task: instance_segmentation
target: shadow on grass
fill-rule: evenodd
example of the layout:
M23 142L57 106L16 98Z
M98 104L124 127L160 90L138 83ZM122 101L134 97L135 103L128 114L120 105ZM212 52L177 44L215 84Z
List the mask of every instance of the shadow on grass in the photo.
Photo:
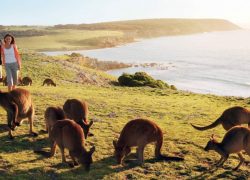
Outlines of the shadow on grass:
M244 170L240 170L240 169L236 171L232 170L227 170L220 174L219 174L213 178L218 179L249 179L249 171Z
M4 133L8 131L8 127L7 124L0 124L0 133Z
M34 137L29 134L16 135L14 139L10 140L8 134L5 135L7 136L4 136L0 137L0 152L7 153L12 153L19 152L24 150L28 150L41 149L45 147L49 147L49 143L48 138L46 138Z
M114 174L129 170L136 167L142 167L143 169L143 164L142 166L139 164L135 154L130 154L126 159L124 164L122 165L118 165L115 158L113 156L109 156L94 162L91 166L89 173L85 171L84 167L80 166L74 167L76 168L71 168L61 164L57 164L50 167L64 169L68 169L68 171L61 173L60 176L66 178L73 178L71 177L77 178L75 179L84 177L88 179L102 179L109 175L114 173ZM152 164L163 160L158 160L154 158L150 159L146 159L144 163L150 163Z
M197 165L193 166L193 170L202 173L198 175L190 177L190 179L229 179L249 179L250 175L248 170L243 170L239 169L237 170L233 170L233 168L235 168L230 165L225 165L218 167L214 163L210 162L208 162L209 166L209 168L205 167L202 165ZM248 165L248 162L243 164L246 166ZM243 165L242 166L243 168ZM221 171L218 171L219 170ZM217 171L219 172L216 172Z
M168 140L177 143L175 144L188 145L192 145L202 150L204 150L204 147L191 141L182 140L174 138L169 138Z
M219 168L217 167L214 167L207 170L196 176L193 176L188 179L209 179L207 178L216 179L248 179L249 177L249 171L245 170L240 170L235 171L229 168L225 169L224 167L225 171L219 174L215 175L212 175L222 167ZM231 170L226 170L228 169L230 169Z
M126 159L124 165L118 165L115 158L112 156L105 157L99 160L93 162L89 172L85 171L84 166L77 166L73 168L69 167L67 164L59 163L46 166L46 165L34 168L18 170L15 170L14 173L16 177L31 178L28 176L34 174L37 178L62 179L60 178L68 179L72 178L77 179L102 179L109 175L114 173L114 174L128 170L137 167L141 167L137 160L135 153L131 153ZM17 144L15 147L18 150L30 149L33 148L25 143L31 143L25 139L21 139L24 137L19 137ZM38 148L42 148L44 145L48 147L47 139L40 139L38 142L36 141L37 146L41 146ZM37 160L41 160L47 157L43 156L39 156L38 158L31 160L23 161L17 164L22 164L36 162ZM145 163L151 163L151 164L161 161L154 158L149 159L145 159ZM13 177L13 172L9 174L8 171L6 172L3 171L3 173L0 177L5 177L9 178ZM14 165L9 164L9 167L4 166L4 169L9 168L16 166L16 164ZM68 156L66 161L71 162L71 160ZM5 152L10 152L15 150L5 150ZM2 167L0 165L0 173ZM143 169L143 164L142 167Z

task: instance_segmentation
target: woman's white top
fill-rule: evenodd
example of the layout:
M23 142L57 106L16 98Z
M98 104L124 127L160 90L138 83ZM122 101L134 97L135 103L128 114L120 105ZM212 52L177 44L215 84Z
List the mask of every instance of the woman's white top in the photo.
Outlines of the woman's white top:
M6 63L12 63L17 62L15 55L14 48L12 44L11 47L9 49L5 48L4 47L5 62Z

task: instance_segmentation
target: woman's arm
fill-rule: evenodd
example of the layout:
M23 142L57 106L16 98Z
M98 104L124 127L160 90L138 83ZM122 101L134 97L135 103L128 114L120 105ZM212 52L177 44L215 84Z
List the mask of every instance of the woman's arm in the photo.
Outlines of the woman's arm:
M1 47L1 55L2 61L2 65L5 65L5 61L4 48L3 50L4 46L3 44Z
M14 46L14 50L16 59L20 69L21 67L21 58L18 51L16 44L12 45Z

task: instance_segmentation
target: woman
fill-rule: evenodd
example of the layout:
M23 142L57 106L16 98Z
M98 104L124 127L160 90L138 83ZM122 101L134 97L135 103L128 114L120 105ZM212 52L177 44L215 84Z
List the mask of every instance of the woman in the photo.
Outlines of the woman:
M3 79L2 74L2 62L1 53L1 49L0 51L0 81L1 83ZM2 40L0 40L0 50L2 46Z
M18 72L21 68L21 59L16 46L14 37L12 35L8 34L7 33L4 37L4 46L3 44L1 49L2 55L2 63L4 67L5 65L7 79L8 89L8 91L10 91L16 88L16 86L18 83Z

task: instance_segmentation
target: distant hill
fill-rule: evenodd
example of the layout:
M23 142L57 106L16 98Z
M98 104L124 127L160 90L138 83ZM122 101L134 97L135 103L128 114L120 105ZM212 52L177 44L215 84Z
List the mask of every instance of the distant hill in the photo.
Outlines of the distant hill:
M135 20L87 24L72 24L49 26L0 26L0 39L7 33L10 33L17 37L17 43L20 48L38 51L69 50L90 49L112 47L136 41L134 39L147 38L151 38L163 36L180 35L217 31L224 31L241 29L238 26L226 20L218 19L147 19L143 20Z
M83 24L75 25L71 24L65 25L57 25L53 28L60 29L71 29L92 30L108 30L121 31L125 32L128 36L139 37L153 37L170 35L189 34L202 32L221 31L233 30L240 29L240 27L226 20L220 19L147 19L143 20L137 20L121 21L109 22L89 24Z

